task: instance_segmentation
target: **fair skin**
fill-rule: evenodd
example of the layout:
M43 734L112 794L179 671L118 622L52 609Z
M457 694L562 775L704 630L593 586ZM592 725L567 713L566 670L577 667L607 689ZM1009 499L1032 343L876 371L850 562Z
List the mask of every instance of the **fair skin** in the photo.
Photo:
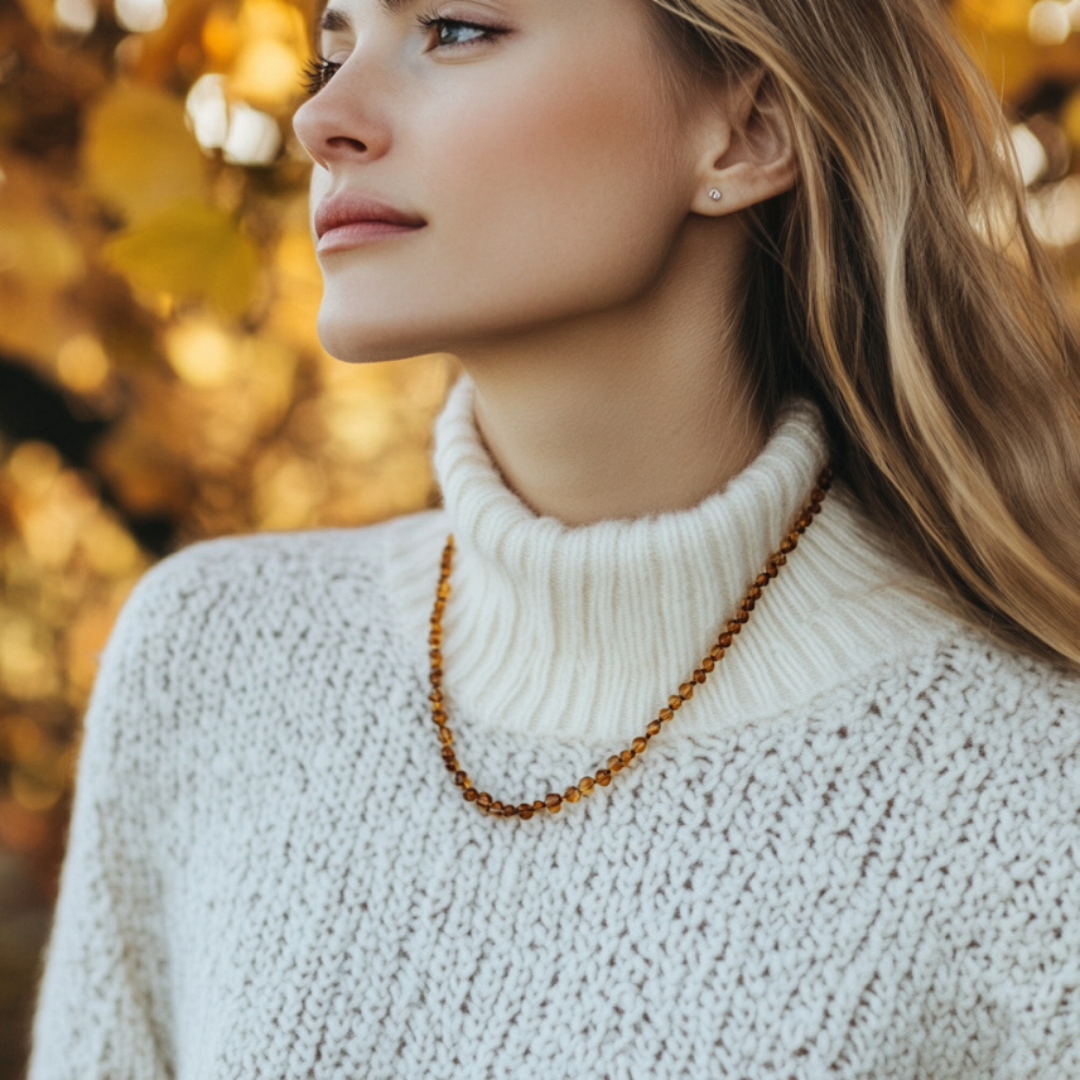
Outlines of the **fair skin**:
M476 421L485 443L507 483L534 511L576 525L687 508L719 489L760 451L767 433L729 329L738 306L746 239L739 212L792 186L798 176L788 126L757 80L687 98L667 87L656 64L660 43L645 0L396 0L331 0L318 46L321 56L340 67L294 115L295 133L312 158L311 205L346 190L372 196L424 219L424 227L318 255L325 280L318 332L329 353L347 362L371 362L445 351L455 356L476 383ZM450 21L426 28L417 19L427 15Z

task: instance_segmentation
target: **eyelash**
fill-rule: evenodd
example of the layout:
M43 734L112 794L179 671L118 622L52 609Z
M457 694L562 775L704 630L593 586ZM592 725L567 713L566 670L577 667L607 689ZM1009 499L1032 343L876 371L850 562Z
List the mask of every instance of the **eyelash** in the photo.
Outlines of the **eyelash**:
M479 42L493 40L500 34L507 33L504 29L453 19L436 16L423 16L417 20L420 26L429 30L433 27L450 27L481 31L481 35L471 38L467 41L445 43L438 47L453 49L471 46ZM323 88L341 65L319 55L306 60L301 73L304 88L309 96L313 95Z
M318 55L306 61L301 72L301 77L305 91L311 97L325 86L339 65Z

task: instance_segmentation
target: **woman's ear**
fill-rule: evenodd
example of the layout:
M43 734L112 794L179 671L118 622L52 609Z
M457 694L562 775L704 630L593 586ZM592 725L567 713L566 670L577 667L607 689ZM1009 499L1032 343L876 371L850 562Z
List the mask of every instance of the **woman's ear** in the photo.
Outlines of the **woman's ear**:
M749 74L731 77L729 88L714 98L716 105L702 110L699 174L690 210L704 215L716 216L761 202L792 187L799 175L790 120L775 91L775 83L761 68Z

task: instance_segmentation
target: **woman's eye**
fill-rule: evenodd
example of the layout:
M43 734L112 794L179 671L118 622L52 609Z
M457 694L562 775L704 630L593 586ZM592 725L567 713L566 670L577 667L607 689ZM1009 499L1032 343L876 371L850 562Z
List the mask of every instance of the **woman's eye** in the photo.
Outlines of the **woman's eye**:
M340 64L328 60L320 56L316 56L308 59L302 70L301 77L305 89L309 96L315 94L326 85Z
M505 33L505 29L475 24L459 20L433 16L419 18L420 25L427 29L435 28L437 47L449 48L466 46L479 41L492 40L499 35Z
M436 47L452 49L469 46L476 42L493 40L499 35L506 33L505 29L434 16L428 16L418 20L423 29L436 29ZM341 64L317 55L306 61L302 70L301 77L304 88L309 96L314 95L328 83Z

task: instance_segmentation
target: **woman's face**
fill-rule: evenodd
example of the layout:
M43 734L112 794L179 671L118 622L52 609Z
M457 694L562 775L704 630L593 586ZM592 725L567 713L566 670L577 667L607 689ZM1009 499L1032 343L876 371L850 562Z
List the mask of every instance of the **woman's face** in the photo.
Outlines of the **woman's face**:
M316 162L311 181L312 213L328 196L369 196L406 213L423 225L356 243L354 230L340 230L317 245L325 286L318 333L332 355L348 361L382 360L437 351L458 351L627 303L657 281L699 182L687 129L691 113L676 101L658 67L662 46L647 0L330 0L321 31L322 87L298 109L294 121L296 134Z

